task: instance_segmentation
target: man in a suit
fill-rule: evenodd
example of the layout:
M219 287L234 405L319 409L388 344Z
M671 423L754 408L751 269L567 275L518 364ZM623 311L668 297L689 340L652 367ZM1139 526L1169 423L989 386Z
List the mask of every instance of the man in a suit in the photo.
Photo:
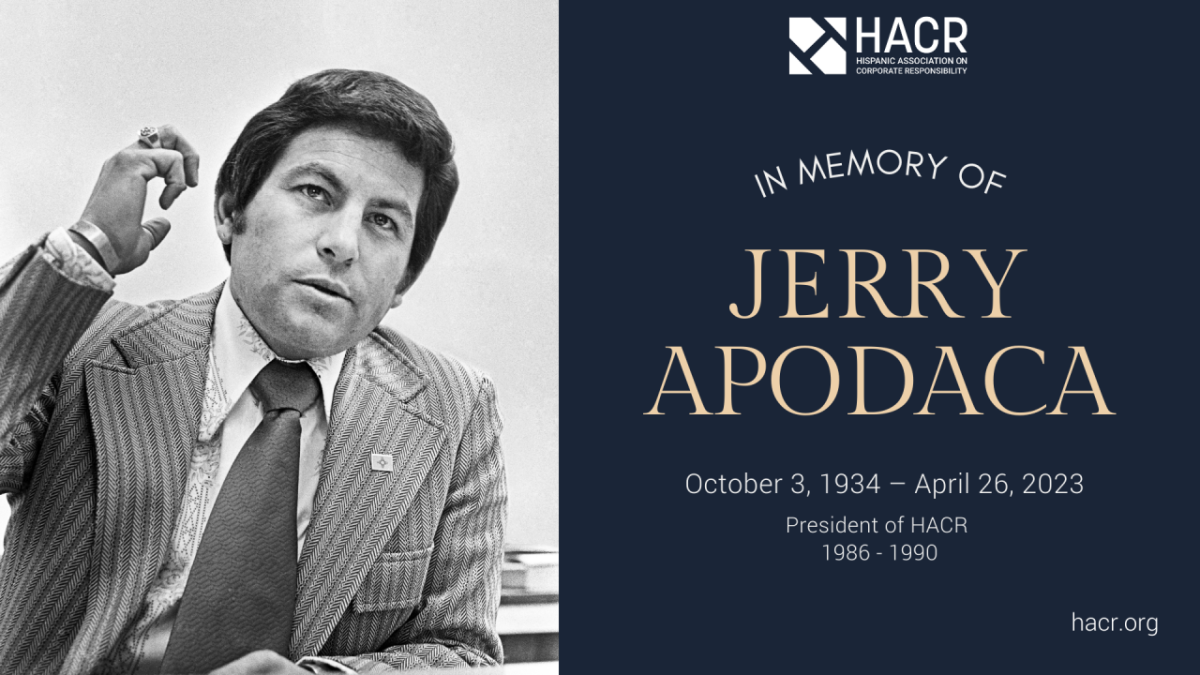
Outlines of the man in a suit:
M449 133L426 98L389 77L362 71L326 71L295 82L280 100L250 119L217 178L216 229L231 265L227 283L199 296L141 307L110 301L114 278L139 268L170 229L163 218L141 224L148 180L164 177L163 208L197 182L198 157L178 130L150 128L106 163L78 224L52 232L0 270L0 489L14 505L0 568L0 671L33 673L382 673L405 668L495 665L503 658L495 629L506 500L494 391L487 377L379 325L427 262L458 186Z

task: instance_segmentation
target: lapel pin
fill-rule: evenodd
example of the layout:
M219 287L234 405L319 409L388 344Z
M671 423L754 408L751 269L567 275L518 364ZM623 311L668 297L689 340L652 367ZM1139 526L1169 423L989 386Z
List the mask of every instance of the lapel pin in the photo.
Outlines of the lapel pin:
M371 467L372 471L389 472L393 472L393 458L391 454L373 453L371 456Z

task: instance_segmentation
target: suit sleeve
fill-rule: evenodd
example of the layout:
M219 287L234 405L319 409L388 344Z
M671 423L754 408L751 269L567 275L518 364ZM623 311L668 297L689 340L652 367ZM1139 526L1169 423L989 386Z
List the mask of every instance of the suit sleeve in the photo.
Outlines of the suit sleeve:
M503 661L502 649L496 629L507 500L507 494L500 440L501 423L491 381L483 379L457 453L452 480L434 543L434 552L425 584L423 608L388 639L383 651L355 656L331 657L365 675L381 675L407 669L498 665Z
M16 493L21 491L34 465L41 439L53 410L58 373L67 354L87 329L111 293L71 281L45 259L41 242L37 242L0 268L0 426L0 493Z

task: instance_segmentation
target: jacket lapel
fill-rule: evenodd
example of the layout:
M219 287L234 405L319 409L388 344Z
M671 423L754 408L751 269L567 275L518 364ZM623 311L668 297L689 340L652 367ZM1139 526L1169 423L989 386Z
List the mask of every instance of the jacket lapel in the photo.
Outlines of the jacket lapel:
M161 313L113 336L117 354L85 364L87 394L96 443L96 479L95 534L90 571L88 610L79 634L67 658L63 672L89 672L112 649L121 632L138 610L169 549L176 518L183 497L188 463L195 445L206 374L209 342L214 311L221 288L174 304Z
M331 633L417 493L443 444L443 423L412 402L427 382L418 369L375 332L348 353L336 388L321 475L314 501L314 513L299 562L296 613L291 644L292 659L317 653ZM371 453L391 453L393 460L392 472L371 470Z

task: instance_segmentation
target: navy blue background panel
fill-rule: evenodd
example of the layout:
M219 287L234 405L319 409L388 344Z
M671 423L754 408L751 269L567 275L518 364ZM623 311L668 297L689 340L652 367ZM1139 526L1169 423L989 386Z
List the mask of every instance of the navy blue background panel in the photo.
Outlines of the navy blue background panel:
M1196 178L1194 14L1145 2L1132 6L1033 4L743 2L670 4L612 2L562 6L561 282L562 662L565 672L783 672L885 669L920 672L1156 670L1184 665L1183 648L1197 630L1194 531L1196 364L1192 336L1197 240L1190 185ZM910 248L944 253L949 270L937 287L959 319L946 316L931 290L919 290L920 318L886 318L864 288L856 292L858 318L846 318L851 249L877 251L888 267L875 287L891 313L904 317L911 311ZM820 415L795 415L778 402L771 376L780 355L800 345L829 353L840 377L838 396ZM859 390L854 346L887 348L906 357L913 376L910 399L890 415L853 415ZM846 18L846 74L789 74L789 57L814 62L788 35L792 17ZM825 404L831 376L820 351L800 348L779 365L778 388L790 409L810 413ZM672 347L683 353L706 411L723 411L726 346L761 352L766 371L757 385L732 387L733 415L698 415L691 395L660 393L689 389ZM879 349L864 351L865 406L877 412L899 401L906 381L898 358ZM968 29L960 51L882 50L898 16L910 43L923 16L922 44L944 38L945 17L959 17ZM787 521L875 521L879 534L803 533ZM979 250L998 282L1010 260L1019 249L1001 291L1004 319L990 318L993 290L968 250ZM829 318L789 318L787 249L824 251L824 257L797 252L796 286L797 313L829 312ZM857 53L856 17L881 22L880 52ZM802 174L801 164L846 172L852 150L858 163L869 152L873 170L835 178ZM732 380L747 383L759 372L753 351L731 350ZM1110 415L1099 415L1096 395L1067 393L1053 416L1061 391L1090 389L1078 348L1084 349ZM965 415L962 395L929 394L958 388L944 348L952 348L977 415ZM1000 356L994 371L994 395L1010 411L1045 410L1028 416L1006 415L991 402L985 382L990 359L1011 346L1026 346ZM967 68L958 74L862 74L859 67ZM857 474L881 489L838 494L837 474ZM925 479L970 479L936 498L915 488ZM753 307L754 250L762 250L761 309L743 320ZM913 531L913 520L964 523L965 531ZM936 546L936 560L902 560L905 545ZM967 63L903 65L900 58L950 56ZM856 253L858 280L875 275L875 257ZM922 281L939 274L936 254L919 256ZM867 546L868 560L832 560L849 545ZM745 494L746 477L768 482L778 492ZM700 479L723 477L726 493L707 494ZM896 57L896 66L859 65L862 57ZM1012 493L995 493L997 473ZM800 472L807 496L792 493ZM883 531L903 516L902 533Z

